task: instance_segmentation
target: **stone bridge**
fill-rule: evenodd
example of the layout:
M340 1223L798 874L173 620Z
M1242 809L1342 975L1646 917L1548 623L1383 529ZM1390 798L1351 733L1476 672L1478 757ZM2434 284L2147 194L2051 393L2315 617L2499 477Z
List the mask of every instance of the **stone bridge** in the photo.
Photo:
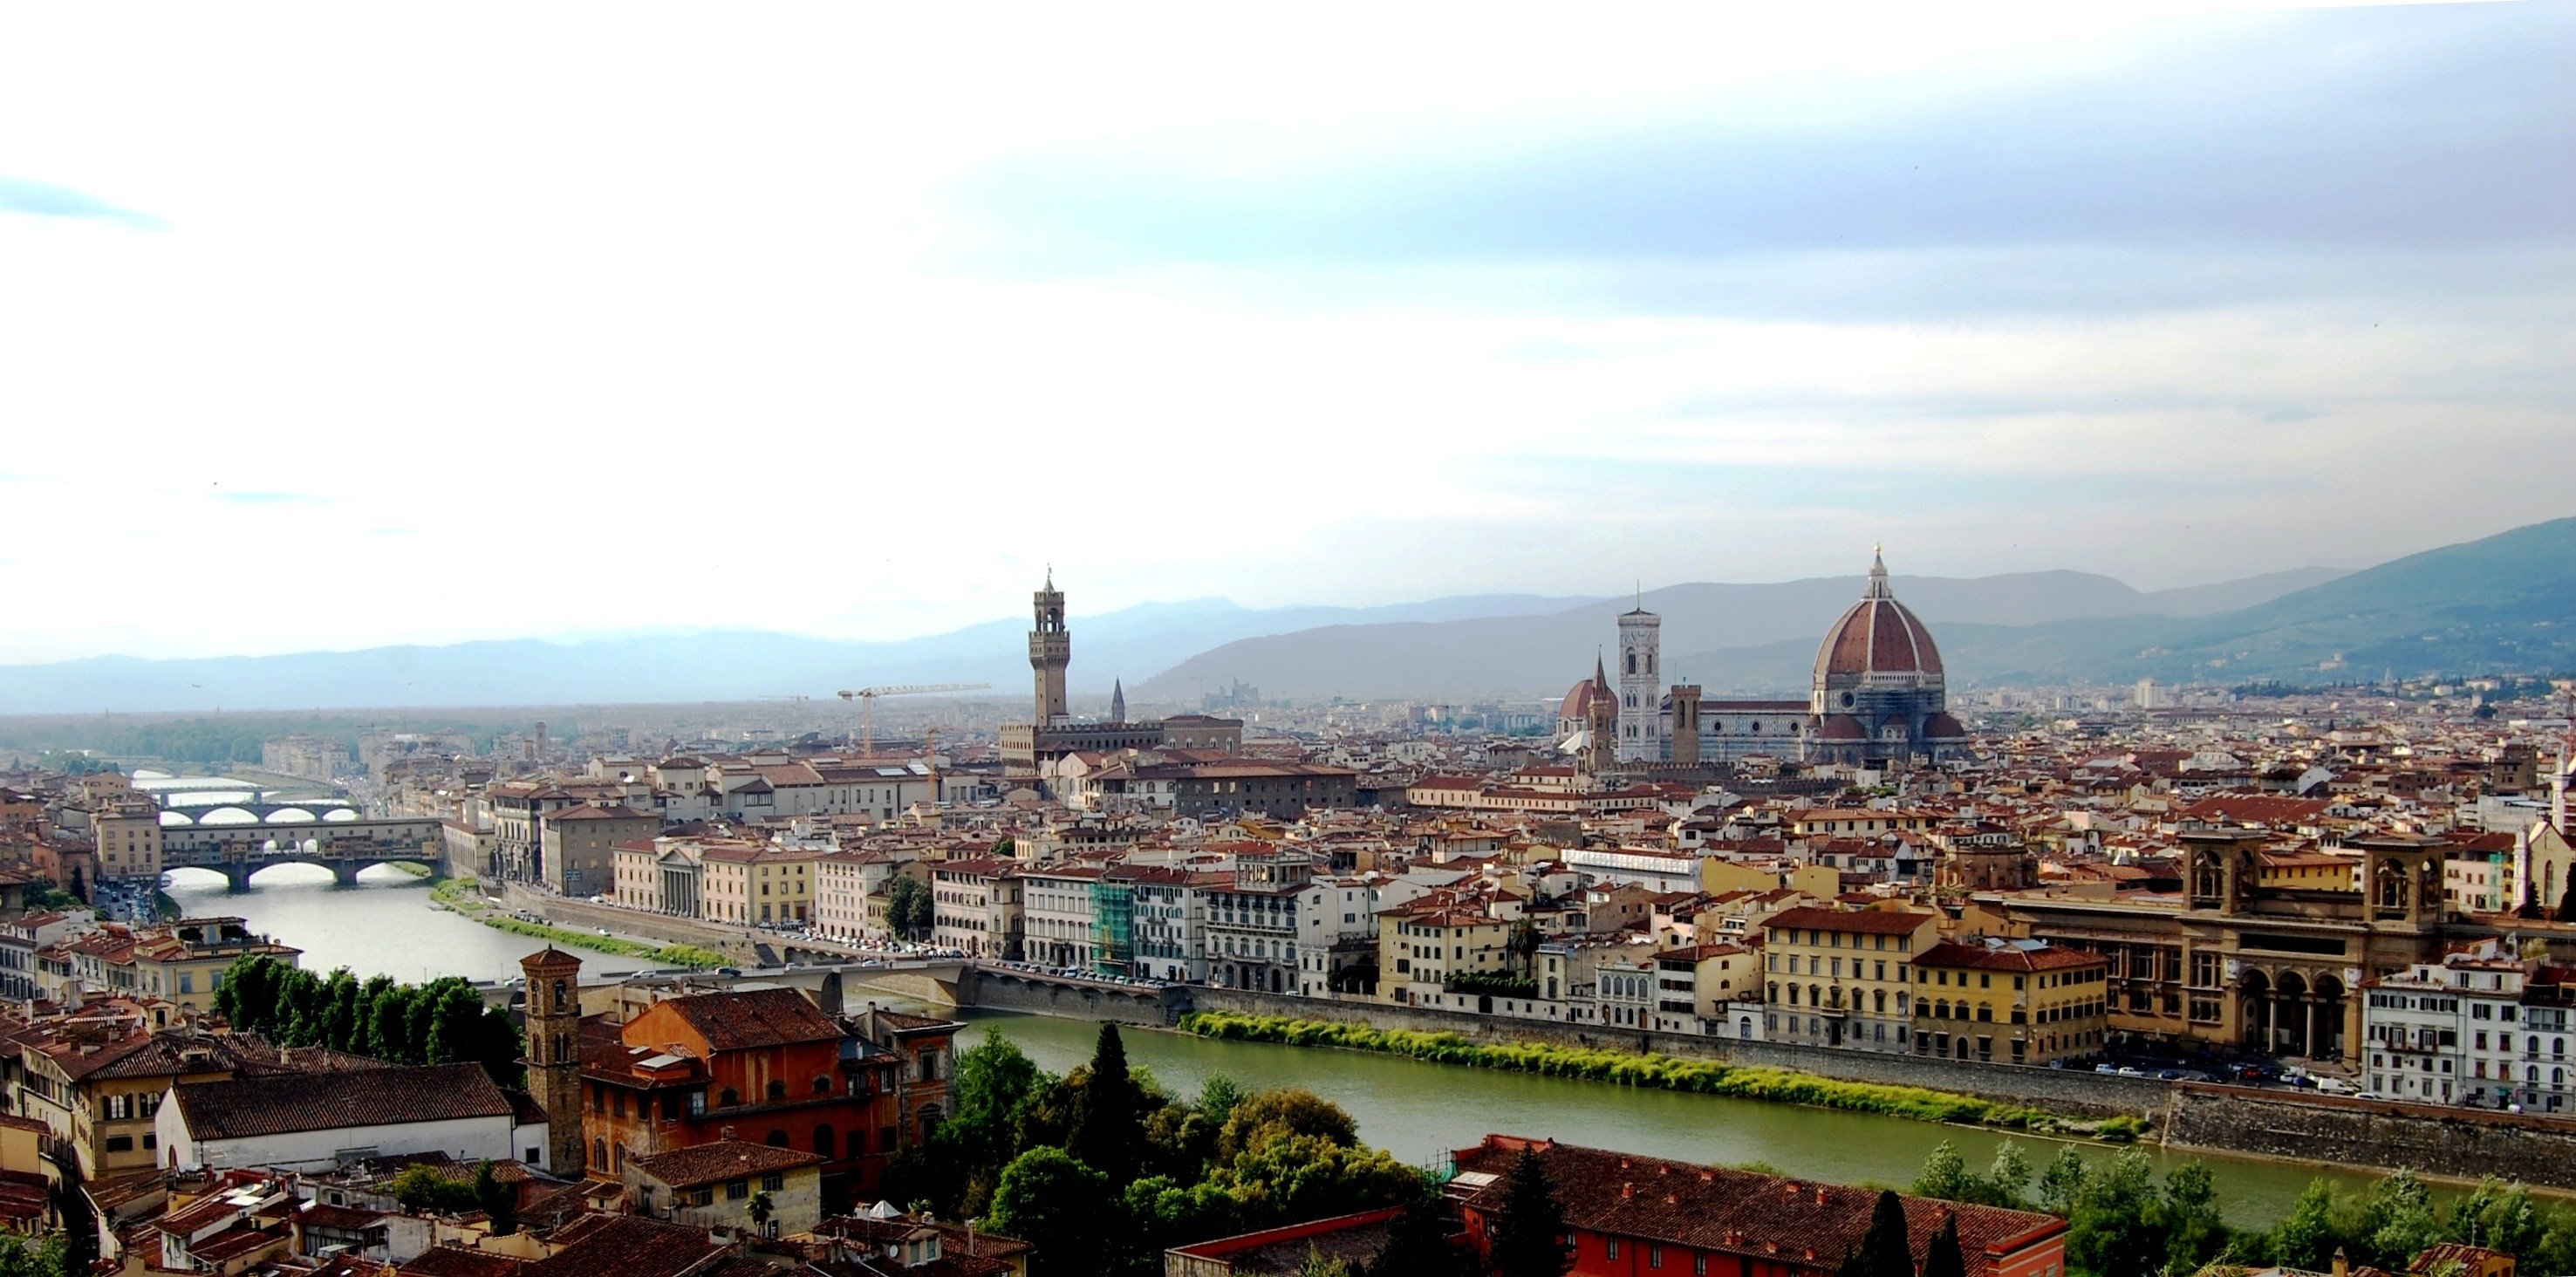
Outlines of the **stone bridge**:
M330 869L340 885L353 885L361 871L376 864L415 863L436 872L439 864L436 854L416 846L366 847L342 843L307 846L218 848L165 853L163 869L192 868L210 870L224 874L232 891L247 890L251 876L271 866L290 864L314 865Z
M363 814L347 800L271 800L264 797L256 800L180 805L164 805L162 814L164 826L204 826L212 828L292 827L363 819ZM225 819L207 819L221 814Z

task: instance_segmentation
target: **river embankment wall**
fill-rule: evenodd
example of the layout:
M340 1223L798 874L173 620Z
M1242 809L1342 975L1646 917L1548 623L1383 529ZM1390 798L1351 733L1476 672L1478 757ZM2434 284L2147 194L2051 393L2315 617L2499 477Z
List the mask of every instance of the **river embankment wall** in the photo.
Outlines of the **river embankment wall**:
M540 894L513 883L504 885L503 903L510 909L535 913L554 925L589 930L606 929L616 936L696 946L724 954L748 966L761 964L755 938L740 929L697 920Z
M2468 1180L2492 1177L2576 1192L2576 1120L2333 1096L2286 1094L2212 1084L2176 1085L2162 1127L2167 1145L2294 1160L2389 1168L2404 1167L2426 1174Z
M1222 988L1191 988L1192 1008L1359 1024L1380 1030L1454 1033L1473 1042L1538 1043L1576 1048L1633 1050L1742 1066L1776 1068L1845 1081L1922 1087L2084 1117L2134 1116L2153 1119L2163 1113L2172 1085L2156 1080L2053 1069L1668 1033L1516 1019L1448 1010L1317 999Z
M1191 1008L1192 996L1201 991L1183 986L1122 986L1032 976L1003 969L976 969L958 984L959 1003L977 1008L1168 1028Z

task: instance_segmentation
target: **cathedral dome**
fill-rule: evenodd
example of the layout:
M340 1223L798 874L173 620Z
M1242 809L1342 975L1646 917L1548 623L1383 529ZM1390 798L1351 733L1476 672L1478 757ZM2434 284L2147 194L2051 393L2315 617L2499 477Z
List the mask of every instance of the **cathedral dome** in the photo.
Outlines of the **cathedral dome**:
M1890 593L1884 559L1874 558L1865 595L1828 630L1816 660L1815 675L1820 689L1829 680L1847 685L1870 675L1914 675L1922 682L1935 682L1944 673L1941 658L1925 625Z
M1932 715L1926 720L1922 734L1926 740L1966 740L1968 733L1963 724L1953 716L1944 711Z
M1581 722L1587 718L1595 698L1610 700L1615 694L1596 677L1579 680L1563 698L1557 711L1557 717L1562 721Z

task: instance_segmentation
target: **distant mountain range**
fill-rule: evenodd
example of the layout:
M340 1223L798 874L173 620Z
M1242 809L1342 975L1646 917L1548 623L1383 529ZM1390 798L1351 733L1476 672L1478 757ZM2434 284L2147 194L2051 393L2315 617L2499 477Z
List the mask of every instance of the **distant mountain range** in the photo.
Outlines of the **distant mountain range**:
M1794 690L1802 685L1823 631L1860 596L1866 578L1851 576L1762 584L1684 584L1539 615L1339 626L1241 639L1192 657L1135 689L1149 699L1179 699L1195 688L1241 679L1272 695L1465 695L1504 690L1559 692L1590 669L1595 650L1615 640L1615 616L1640 604L1661 616L1666 671L1676 681L1697 680L1713 693ZM2088 618L2197 616L2270 600L2345 575L2340 568L2306 568L2204 586L2144 593L2108 576L2071 571L2020 573L1968 579L1896 576L1895 594L1929 624L2020 627Z
M2576 670L2576 520L2566 518L2356 571L2314 567L2185 589L2141 592L2107 576L2062 570L1975 578L1896 577L1894 592L1932 626L1955 685L2134 680L2319 683L2423 672ZM186 660L111 657L0 668L0 713L612 703L738 700L896 682L990 682L999 698L1026 695L1025 617L909 640L861 644L746 630L562 642L527 640ZM1454 696L1556 693L1585 673L1635 600L1478 594L1372 608L1246 608L1220 599L1148 604L1073 620L1075 690L1103 694L1122 676L1134 702L1193 703L1200 691L1243 680L1270 696ZM1761 584L1684 584L1644 593L1643 604L1662 615L1667 671L1721 695L1802 691L1822 632L1861 592L1862 577Z
M117 656L0 667L0 714L487 705L727 701L778 695L828 696L836 690L889 683L990 682L999 696L1024 697L1029 681L1025 617L983 623L946 633L891 642L848 642L760 631L728 631L601 638L561 643L530 639L257 656L152 660ZM1078 691L1107 693L1117 677L1133 684L1200 651L1246 636L1345 624L1417 622L1554 612L1587 601L1578 597L1493 594L1373 607L1304 606L1254 610L1219 598L1148 604L1072 619L1076 641L1073 683Z

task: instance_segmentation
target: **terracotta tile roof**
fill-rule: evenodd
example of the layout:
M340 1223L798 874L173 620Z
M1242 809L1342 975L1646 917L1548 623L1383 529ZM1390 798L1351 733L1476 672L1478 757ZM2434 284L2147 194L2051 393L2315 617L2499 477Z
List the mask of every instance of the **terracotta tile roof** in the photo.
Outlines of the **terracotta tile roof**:
M1459 1153L1459 1168L1497 1176L1466 1199L1467 1206L1497 1213L1506 1197L1509 1173L1523 1145L1534 1146L1558 1192L1568 1226L1605 1235L1657 1241L1704 1250L1828 1268L1838 1265L1868 1230L1879 1192L1555 1144L1489 1135L1482 1146ZM1918 1267L1943 1216L1954 1213L1970 1277L1988 1272L1990 1262L2064 1232L2065 1222L2049 1215L1902 1195L1911 1249Z
M628 1216L588 1215L573 1220L547 1239L562 1246L555 1254L517 1269L512 1277L678 1277L727 1249L723 1244L711 1241L705 1229Z
M735 1140L719 1141L630 1160L640 1171L673 1188L683 1188L820 1165L827 1160L817 1154Z
M515 1108L479 1065L467 1063L326 1074L283 1075L176 1085L174 1094L190 1134L197 1140L227 1139L358 1126L391 1125L481 1117L511 1117Z
M1928 923L1936 921L1938 915L1884 910L1840 910L1812 907L1797 907L1782 911L1765 920L1766 929L1798 928L1847 933L1878 934L1912 934Z
M424 1251L399 1266L396 1271L406 1277L519 1277L530 1261L507 1255L471 1249L455 1244L441 1244Z
M837 1025L795 989L781 988L704 994L671 999L662 1004L700 1034L714 1050L748 1049L818 1041L837 1041L844 1035Z
M2013 947L1991 947L1943 940L1913 957L1914 965L2028 973L2107 965L2107 957L2051 945L2033 950Z

